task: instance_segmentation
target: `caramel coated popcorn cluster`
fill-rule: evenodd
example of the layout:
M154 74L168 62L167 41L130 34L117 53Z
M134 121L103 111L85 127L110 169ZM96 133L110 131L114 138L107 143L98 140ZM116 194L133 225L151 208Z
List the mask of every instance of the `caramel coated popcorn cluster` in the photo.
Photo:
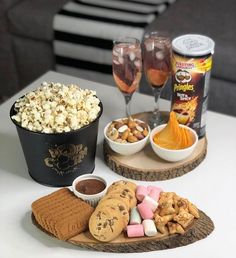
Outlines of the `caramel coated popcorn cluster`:
M34 91L28 93L23 97L17 100L15 104L15 108L16 114L12 116L12 119L19 123L23 127L31 131L46 133L61 133L79 129L95 120L100 110L99 100L96 96L96 92L88 89L82 89L77 85L72 84L66 85L59 83L51 83L43 82L39 88Z

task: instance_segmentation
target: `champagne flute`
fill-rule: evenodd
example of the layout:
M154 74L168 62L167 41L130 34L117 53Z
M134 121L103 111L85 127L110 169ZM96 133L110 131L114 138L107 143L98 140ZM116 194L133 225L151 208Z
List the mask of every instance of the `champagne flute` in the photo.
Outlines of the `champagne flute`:
M113 60L113 76L116 84L119 89L123 95L125 100L126 106L126 116L131 117L130 105L131 99L133 94L139 86L140 81L142 73L142 65L141 46L139 40L134 38L129 37L125 37L114 41L113 44L112 58Z
M149 119L149 124L152 129L163 122L160 113L159 106L159 102L161 91L165 85L171 73L171 41L167 34L168 33L155 31L145 34L144 39L144 46L143 50L144 60L144 69L146 78L153 91L155 101L155 105L154 110L151 115Z

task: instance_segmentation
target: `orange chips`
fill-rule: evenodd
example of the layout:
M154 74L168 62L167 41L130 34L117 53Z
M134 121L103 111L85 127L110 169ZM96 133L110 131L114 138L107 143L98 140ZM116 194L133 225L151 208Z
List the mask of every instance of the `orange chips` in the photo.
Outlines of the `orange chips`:
M171 111L170 116L168 123L164 129L154 135L153 140L155 143L161 147L168 149L173 150L183 149L189 147L193 144L193 138L189 130L185 128L180 126L177 120L175 112Z

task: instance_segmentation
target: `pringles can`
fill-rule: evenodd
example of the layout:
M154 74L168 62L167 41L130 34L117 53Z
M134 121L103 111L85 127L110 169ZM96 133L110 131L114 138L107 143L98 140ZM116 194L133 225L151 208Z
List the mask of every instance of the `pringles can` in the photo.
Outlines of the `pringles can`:
M206 115L208 99L209 85L212 62L212 57L214 50L215 43L212 39L206 36L195 34L186 34L173 39L172 44L173 53L172 58L172 68L173 72L172 79L172 102L171 109L176 113L179 123L186 125L195 130L201 139L205 134L206 122Z

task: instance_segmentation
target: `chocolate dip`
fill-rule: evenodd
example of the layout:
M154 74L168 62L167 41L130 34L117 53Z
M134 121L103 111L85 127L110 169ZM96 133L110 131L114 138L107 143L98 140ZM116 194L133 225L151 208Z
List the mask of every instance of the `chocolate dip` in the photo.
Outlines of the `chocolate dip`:
M75 188L76 188L77 191L83 194L90 195L96 194L102 192L106 187L105 183L99 180L95 179L84 179L86 180L82 180L77 183Z

